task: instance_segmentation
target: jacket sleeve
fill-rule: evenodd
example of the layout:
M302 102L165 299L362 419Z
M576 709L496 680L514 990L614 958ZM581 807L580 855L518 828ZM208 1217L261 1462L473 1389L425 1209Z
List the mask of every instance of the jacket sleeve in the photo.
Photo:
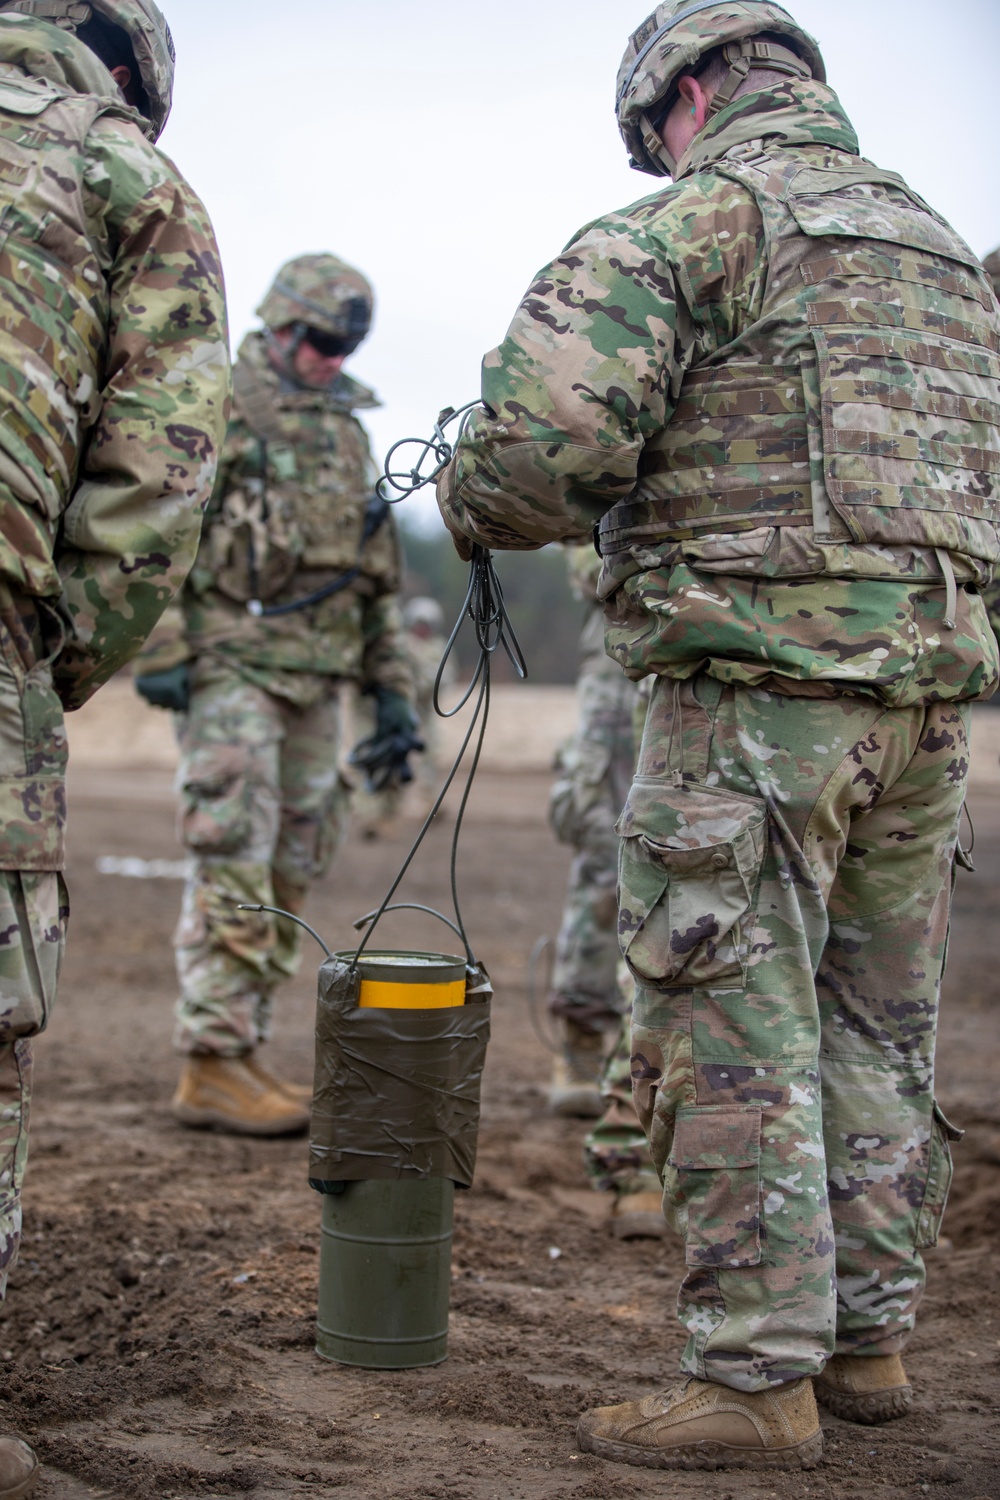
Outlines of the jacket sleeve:
M196 556L203 510L212 491L229 406L229 370L224 289L215 238L204 208L170 163L128 126L100 121L91 134L90 193L101 205L113 256L107 275L110 297L109 332L101 410L82 457L77 483L64 518L57 557L70 636L54 667L56 685L66 707L75 709L136 653L179 588Z
M363 646L361 683L362 689L381 687L400 693L412 704L415 700L414 672L412 663L403 643L401 615L396 594L384 594L376 598L363 597L362 624Z
M448 528L491 548L536 548L552 541L587 538L604 512L634 488L644 441L670 419L685 360L685 316L670 266L645 237L622 219L610 218L591 226L534 279L501 346L484 359L481 400L438 487L439 505Z

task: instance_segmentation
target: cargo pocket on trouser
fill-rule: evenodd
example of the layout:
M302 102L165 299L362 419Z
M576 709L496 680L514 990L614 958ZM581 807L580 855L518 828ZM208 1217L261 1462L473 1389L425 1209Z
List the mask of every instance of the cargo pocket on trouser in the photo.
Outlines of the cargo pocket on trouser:
M659 779L636 780L616 829L622 839L619 870L619 940L623 955L637 979L663 988L709 984L736 987L745 980L757 893L766 844L766 807L763 800L713 788L677 786Z
M939 1234L953 1175L953 1168L950 1145L961 1140L965 1132L951 1125L935 1100L933 1109L930 1138L928 1144L928 1166L925 1192L917 1222L915 1241L915 1249L929 1248L937 1244Z
M691 1106L678 1109L675 1119L673 1141L663 1178L669 1218L685 1239L687 1265L725 1269L754 1266L762 1262L760 1184L761 1111Z
M194 749L185 759L182 768L179 835L186 848L198 854L221 855L237 852L247 844L252 832L252 791L248 774L248 755L243 747L232 745L209 745Z

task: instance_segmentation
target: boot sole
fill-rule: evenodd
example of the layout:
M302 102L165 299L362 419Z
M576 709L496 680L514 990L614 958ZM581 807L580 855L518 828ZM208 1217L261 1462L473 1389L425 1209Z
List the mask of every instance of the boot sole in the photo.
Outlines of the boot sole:
M305 1132L309 1124L309 1119L280 1124L252 1124L239 1121L218 1111L206 1109L196 1109L188 1105L176 1104L172 1106L173 1115L181 1124L194 1129L213 1129L228 1133L260 1137L277 1137Z
M748 1449L720 1443L702 1442L669 1448L647 1448L597 1437L577 1429L577 1447L605 1459L637 1466L660 1469L711 1470L734 1468L765 1468L810 1469L820 1462L823 1454L823 1437L819 1431L795 1446L776 1449Z
M851 1393L840 1391L815 1377L813 1384L817 1402L838 1418L863 1425L878 1425L904 1417L912 1409L913 1397L912 1386L892 1388L888 1390L864 1393Z

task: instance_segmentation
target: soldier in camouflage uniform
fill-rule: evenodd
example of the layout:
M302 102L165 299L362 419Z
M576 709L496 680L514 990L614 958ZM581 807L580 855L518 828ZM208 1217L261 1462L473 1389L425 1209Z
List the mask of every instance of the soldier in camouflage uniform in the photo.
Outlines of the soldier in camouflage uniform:
M634 163L674 184L583 229L532 284L501 347L484 359L483 400L439 485L439 503L461 546L527 547L599 533L609 651L632 678L655 678L635 779L621 821L619 940L636 981L632 1047L635 1097L664 1186L664 1211L687 1245L679 1312L688 1335L681 1386L582 1418L579 1443L610 1458L651 1466L813 1464L823 1451L814 1394L854 1421L881 1421L905 1411L912 1397L901 1359L926 1279L921 1250L935 1241L950 1177L949 1127L933 1099L934 1039L959 821L967 779L969 702L994 692L999 662L981 595L998 555L1000 312L977 257L899 177L865 162L812 39L771 0L665 0L631 38L619 76L618 118Z
M330 254L301 256L283 267L258 311L265 327L243 341L234 372L234 409L196 563L172 618L144 659L136 687L148 700L181 710L180 833L193 859L175 940L179 988L177 1045L187 1056L173 1107L183 1123L265 1136L298 1131L309 1122L305 1092L276 1079L258 1060L257 1049L268 1037L273 992L299 963L300 928L284 917L238 909L239 902L299 913L311 882L327 872L343 830L349 792L338 768L340 688L353 681L377 700L376 730L355 755L375 789L406 773L406 754L416 746L407 662L398 640L399 545L387 505L373 497L374 472L367 437L355 412L378 404L371 391L342 372L343 361L364 340L374 301L365 277Z
M205 211L172 164L153 147L170 108L174 53L167 24L152 0L22 0L0 4L0 171L4 229L0 255L0 407L0 633L2 640L3 869L0 878L0 985L3 1044L0 1048L0 1293L17 1253L21 1220L20 1195L26 1160L33 1037L44 1028L54 1003L68 915L63 869L66 745L63 710L77 708L136 652L191 566L225 428L229 390L224 294L215 241ZM0 1440L0 1498L29 1494L38 1471L29 1449L13 1440Z

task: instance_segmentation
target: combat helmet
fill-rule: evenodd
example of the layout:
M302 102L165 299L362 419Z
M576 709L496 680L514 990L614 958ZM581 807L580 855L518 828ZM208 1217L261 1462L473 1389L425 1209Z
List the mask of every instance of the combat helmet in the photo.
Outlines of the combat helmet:
M48 21L62 29L75 33L92 21L103 21L123 32L128 39L138 74L141 99L139 107L147 122L144 133L154 142L158 139L167 121L171 107L175 60L175 50L169 26L154 0L0 0L0 12L18 12Z
M425 596L416 596L406 601L402 608L402 617L404 626L411 630L421 625L434 634L440 634L444 631L445 619L441 605L435 599Z
M302 255L286 263L279 271L274 282L257 310L257 314L271 332L291 326L301 333L309 326L342 342L344 355L354 352L370 329L374 302L373 290L364 276L356 269L329 253Z
M696 72L699 58L724 45L731 71L712 99L711 115L727 105L753 65L803 78L810 75L825 82L825 66L817 43L775 0L664 0L631 36L618 75L616 98L617 121L633 168L654 175L671 175L676 167L655 129L675 101L679 79L686 73ZM789 37L789 48L753 39L763 32Z

